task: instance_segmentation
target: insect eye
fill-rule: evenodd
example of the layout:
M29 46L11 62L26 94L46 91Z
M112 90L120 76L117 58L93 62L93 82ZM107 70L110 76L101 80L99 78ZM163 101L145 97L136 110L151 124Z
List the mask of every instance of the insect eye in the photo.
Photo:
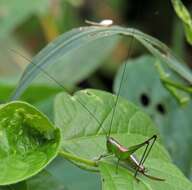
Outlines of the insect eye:
M144 93L142 95L141 93L140 100L141 104L146 107L150 104L150 99L148 95Z

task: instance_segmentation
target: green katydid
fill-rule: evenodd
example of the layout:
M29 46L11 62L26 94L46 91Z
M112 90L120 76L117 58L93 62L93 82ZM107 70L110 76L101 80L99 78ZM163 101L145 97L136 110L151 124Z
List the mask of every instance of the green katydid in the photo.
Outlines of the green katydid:
M116 140L112 137L110 136L113 119L115 112L116 106L118 102L119 94L124 75L125 75L126 65L125 63L124 68L124 70L120 85L119 91L116 97L115 104L113 108L112 118L110 124L109 131L106 136L106 146L108 154L102 155L97 159L98 161L105 157L110 156L108 155L113 155L118 159L116 167L116 173L118 170L119 162L122 161L127 162L134 170L135 168L135 173L134 175L137 180L137 176L138 172L141 173L147 177L156 180L162 181L165 180L154 176L153 176L146 174L146 169L144 165L144 163L146 160L157 138L157 135L153 135L153 136L142 143L129 147L128 148L122 145ZM55 78L50 75L44 70L40 67L31 61L30 61L32 65L33 65L39 69L59 86L66 90L64 86L58 82ZM103 130L106 130L102 127L101 123L91 111L79 100L77 100L87 111L95 120L100 126ZM143 154L140 161L139 161L133 153L139 149L144 146L146 146ZM98 27L111 27L109 26L108 26L98 25Z
M108 156L113 155L118 159L116 167L116 174L118 169L119 164L120 160L129 162L131 165L135 170L134 178L135 177L138 181L137 176L138 171L147 177L156 180L163 181L165 180L154 176L153 176L146 174L146 169L143 165L149 154L157 138L157 135L153 135L153 136L142 143L129 147L128 148L122 145L116 140L110 136L112 124L115 112L115 111L120 93L121 87L125 73L126 69L126 64L124 64L123 74L121 80L119 89L116 98L113 110L112 117L108 134L106 136L106 143L107 153L103 155L102 155L97 159L98 161L103 158ZM146 145L146 147L142 156L141 160L139 161L133 153L145 145ZM113 22L111 21L109 26L107 25L102 25L102 23L105 23L105 19L103 22L97 23L89 21L86 22L91 25L109 27ZM133 37L129 45L131 46L133 42ZM110 20L106 20L107 24ZM98 122L98 119L95 120ZM149 143L152 142L151 144Z
M157 135L153 135L153 136L142 143L129 147L128 148L122 145L116 140L112 137L111 136L107 136L106 146L107 148L108 153L106 154L101 155L97 160L99 161L101 159L105 157L113 155L118 159L116 167L116 173L117 173L119 162L122 161L129 163L129 164L135 171L134 177L139 181L137 178L137 173L139 172L141 173L145 176L152 179L160 181L164 181L164 179L163 179L153 176L146 174L146 169L144 165L143 165L149 154L151 149L153 146L157 138ZM142 156L141 160L139 162L137 158L133 153L145 145L146 145L146 147ZM151 140L153 142L150 144Z

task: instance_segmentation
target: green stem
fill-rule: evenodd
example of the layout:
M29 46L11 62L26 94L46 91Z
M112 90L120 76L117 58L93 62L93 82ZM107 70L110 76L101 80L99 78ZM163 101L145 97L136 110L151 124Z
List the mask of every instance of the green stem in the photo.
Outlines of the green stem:
M189 101L189 97L178 92L178 89L186 92L191 93L192 91L191 92L187 91L191 88L189 87L187 87L181 84L175 82L169 79L169 75L163 70L163 68L160 63L157 62L156 65L157 70L160 76L160 79L165 88L170 92L170 94L174 96L180 105L184 105Z
M174 81L164 78L161 79L163 83L167 84L181 90L188 93L192 94L192 88L187 86L182 85L178 83L175 83Z
M59 150L59 155L63 157L68 160L76 161L87 165L89 166L96 167L98 166L96 161L93 161L86 159L81 158L74 155L70 153L66 152L62 150L60 152Z

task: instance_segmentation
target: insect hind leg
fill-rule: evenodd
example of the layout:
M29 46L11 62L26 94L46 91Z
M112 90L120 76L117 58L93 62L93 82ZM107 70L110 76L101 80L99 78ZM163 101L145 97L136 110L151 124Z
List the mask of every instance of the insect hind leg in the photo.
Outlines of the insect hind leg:
M153 135L153 136L144 142L145 145L146 143L146 146L140 161L138 166L135 172L134 176L137 180L137 174L139 170L141 165L144 164L144 163L146 160L155 142L157 138L157 135ZM151 140L152 142L150 146L150 144Z

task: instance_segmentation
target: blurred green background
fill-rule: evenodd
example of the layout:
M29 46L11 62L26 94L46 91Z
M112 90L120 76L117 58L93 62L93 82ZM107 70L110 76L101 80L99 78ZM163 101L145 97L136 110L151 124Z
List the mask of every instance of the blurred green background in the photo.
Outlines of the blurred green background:
M183 26L174 11L171 1L167 0L160 0L156 1L152 0L104 0L24 0L0 0L0 102L3 103L9 101L11 95L17 84L22 73L33 57L37 53L46 45L60 35L76 27L85 26L85 20L89 20L98 22L104 19L112 19L116 25L136 28L159 39L170 47L178 58L184 60L189 67L192 67L192 47L186 42ZM162 136L163 142L171 154L174 161L185 174L188 178L192 179L192 155L189 150L192 146L192 138L191 119L190 117L192 108L191 103L184 108L180 107L161 85L155 69L151 68L147 66L142 68L130 62L130 69L128 72L128 76L132 82L126 84L122 91L121 95L134 102L145 110L154 120L159 127ZM66 74L66 77L61 82L68 90L72 92L82 88L96 88L106 90L112 92L117 92L118 83L118 79L121 75L119 69L122 63L128 60L129 56L141 62L156 62L151 57L138 58L147 52L140 44L135 41L130 48L130 39L123 39L115 38L102 42L91 44L83 50L78 52L74 52L63 61L66 63L65 69L55 68L51 76L58 80L60 75ZM58 158L45 170L55 178L60 185L54 189L101 189L100 178L97 174L91 174L80 169L74 166L67 161L63 161ZM54 121L53 106L54 95L63 90L46 76L41 74L26 91L22 97L22 99L35 105L45 113ZM191 0L184 0L183 3L190 9L192 6ZM72 63L79 63L78 75L75 67ZM155 82L150 84L149 72ZM143 97L148 99L148 105L145 104ZM184 125L184 132L177 130ZM124 91L129 87L129 93ZM91 63L95 67L88 67ZM172 138L169 134L173 134ZM74 74L79 76L74 77Z
M7 75L7 72L13 73L19 70L23 70L28 62L18 55L9 52L8 49L13 49L25 56L29 58L34 55L49 42L61 34L75 27L86 25L85 20L99 21L107 18L114 20L114 24L130 27L135 27L159 39L169 45L175 51L177 55L181 57L189 64L191 59L191 48L185 41L182 25L175 13L172 6L171 1L166 0L156 1L148 0L144 1L138 0L125 0L127 1L112 0L40 0L29 1L23 0L12 0L14 1L0 0L0 43L1 49L0 53L1 61L1 67L0 69L1 75ZM125 59L128 54L128 43L120 43L113 53L113 59L116 64ZM132 54L137 55L143 53L141 47L137 47ZM187 7L191 7L191 1L189 0L182 1Z

